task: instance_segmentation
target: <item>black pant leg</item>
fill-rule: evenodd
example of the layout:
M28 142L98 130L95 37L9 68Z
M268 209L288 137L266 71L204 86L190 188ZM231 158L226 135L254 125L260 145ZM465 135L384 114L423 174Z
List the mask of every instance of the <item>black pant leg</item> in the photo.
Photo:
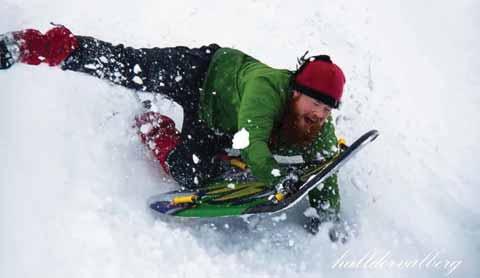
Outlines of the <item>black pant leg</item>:
M115 45L91 37L77 36L79 46L63 64L61 69L83 72L132 89L162 94L181 105L184 111L184 120L181 137L182 142L170 155L167 161L170 167L171 174L180 185L188 187L194 187L219 174L219 166L213 158L217 153L231 145L231 138L227 135L220 135L209 127L199 118L200 98L200 91L203 85L211 58L220 47L214 44L197 48L189 48L181 46L164 48L137 49L121 45Z
M194 127L188 128L184 127L181 135L182 141L169 155L167 161L172 177L183 187L192 188L198 187L203 185L209 180L220 175L224 169L221 161L214 157L227 148L231 147L231 141L232 137L228 135L221 135L216 133L211 129L206 126L203 122L197 121Z
M160 93L171 98L189 111L193 108L189 101L190 97L195 98L203 84L210 60L213 55L220 47L214 44L197 48L190 48L182 46L161 48L143 48L137 49L120 44L116 45L90 37L82 36L76 36L79 46L62 64L62 69L83 72L135 90Z

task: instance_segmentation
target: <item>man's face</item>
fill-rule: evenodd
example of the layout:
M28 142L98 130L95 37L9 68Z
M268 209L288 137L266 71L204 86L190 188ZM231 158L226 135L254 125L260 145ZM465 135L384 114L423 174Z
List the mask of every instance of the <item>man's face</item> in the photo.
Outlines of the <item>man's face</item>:
M306 131L311 129L312 127L319 126L321 127L331 113L331 108L327 105L315 99L300 93L294 90L292 105L294 106L293 109L297 115L297 124L299 128Z
M315 99L294 90L293 96L282 122L281 135L286 141L287 143L295 145L307 145L313 142L318 135L319 132L326 120L331 115L331 108L327 105Z

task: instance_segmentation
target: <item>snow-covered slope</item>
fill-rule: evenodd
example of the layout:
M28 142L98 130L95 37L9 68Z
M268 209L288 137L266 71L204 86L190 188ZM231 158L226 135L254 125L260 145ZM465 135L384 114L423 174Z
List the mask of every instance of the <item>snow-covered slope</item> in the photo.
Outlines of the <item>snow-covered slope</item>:
M345 71L348 79L343 108L336 113L338 134L352 139L371 128L379 129L382 137L342 170L340 174L343 214L357 234L347 245L334 245L327 238L327 226L315 237L305 234L298 223L302 210L293 211L285 221L264 220L254 228L234 221L226 224L174 223L153 218L145 207L146 199L153 194L175 188L175 184L163 175L158 165L147 154L130 127L139 107L133 92L85 75L42 66L18 65L0 74L0 277L385 277L443 277L480 277L480 224L478 160L480 135L478 125L480 59L477 54L480 5L477 1L462 0L455 3L432 1L403 1L396 3L381 1L257 1L117 1L0 0L0 33L31 27L45 31L51 21L66 25L75 33L139 47L183 45L196 46L212 42L241 49L275 67L294 68L297 57L308 49L315 53L328 53ZM416 266L357 264L345 269L338 262L359 261L363 256L381 258L398 263L419 260ZM160 110L181 121L181 109L166 101L160 101Z

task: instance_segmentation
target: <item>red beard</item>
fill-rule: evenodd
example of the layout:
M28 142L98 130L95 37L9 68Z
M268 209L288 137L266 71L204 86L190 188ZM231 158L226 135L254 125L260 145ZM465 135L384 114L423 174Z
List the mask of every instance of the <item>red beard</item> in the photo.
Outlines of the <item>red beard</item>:
M288 146L307 146L314 142L318 135L324 122L308 122L305 120L305 116L298 112L297 107L297 98L292 98L290 103L287 107L282 120L280 127L274 132L273 139L274 142L278 142L284 144ZM303 122L303 126L299 123Z

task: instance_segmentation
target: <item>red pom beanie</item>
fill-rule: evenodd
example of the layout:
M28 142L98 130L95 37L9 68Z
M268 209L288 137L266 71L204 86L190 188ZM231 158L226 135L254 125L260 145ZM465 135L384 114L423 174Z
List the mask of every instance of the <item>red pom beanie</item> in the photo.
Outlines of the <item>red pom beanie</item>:
M326 55L319 55L306 59L299 69L295 73L293 79L293 89L305 94L322 102L333 108L338 108L339 106L342 95L345 82L345 77L341 69L331 61L330 57Z

